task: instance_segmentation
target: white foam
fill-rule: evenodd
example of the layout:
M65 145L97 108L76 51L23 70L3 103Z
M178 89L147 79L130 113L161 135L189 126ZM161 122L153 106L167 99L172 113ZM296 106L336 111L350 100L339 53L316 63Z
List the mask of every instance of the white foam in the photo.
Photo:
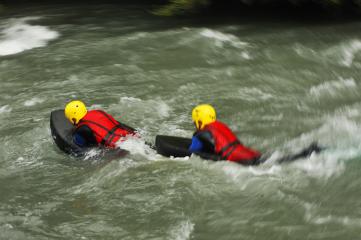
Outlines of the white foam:
M68 190L75 194L85 193L92 192L97 195L101 195L104 189L103 186L110 183L119 176L126 172L130 168L139 165L138 163L129 158L126 157L121 159L121 161L113 161L107 164L106 167L101 168L97 173L91 176L88 180L81 184L73 187ZM98 161L102 160L95 160L95 163ZM94 160L90 158L89 160Z
M132 34L126 37L127 40L131 40L132 41L140 39L143 39L149 36L149 33L145 32L138 32L134 34Z
M123 103L132 102L141 102L142 100L138 98L132 97L121 97L120 101Z
M239 38L231 34L227 34L214 30L209 29L205 29L200 32L201 36L202 36L215 40L216 47L217 46L222 48L224 43L228 43L237 48L242 48L248 45L248 44L249 43L240 41ZM249 58L249 55L248 54L244 56L248 58Z
M97 155L98 157L101 151L100 149L92 149L86 152L84 160L92 160L96 159Z
M272 94L264 92L260 89L253 87L246 87L239 89L238 93L240 94L238 96L245 101L256 102L257 102L260 100L267 101L275 97Z
M55 39L59 36L58 32L51 30L48 27L35 25L31 25L26 23L26 22L35 18L20 18L11 21L5 28L1 30L0 35L0 56L10 55L19 53L33 48L42 47L46 46L49 41Z
M309 176L317 178L323 178L327 179L332 176L336 175L340 175L345 169L345 165L343 160L348 157L353 156L349 154L346 155L344 151L332 151L332 153L316 154L313 153L311 156L303 161L301 160L295 162L294 164L297 168L301 169L306 172Z
M310 94L314 96L319 97L324 94L327 93L333 96L335 96L340 90L347 89L354 89L357 85L354 79L352 78L347 79L339 78L339 80L335 81L331 81L322 83L316 86L311 87L310 92Z
M3 224L4 227L10 229L14 229L13 225L12 225L8 223L7 222L4 226Z
M192 233L194 228L194 224L189 221L183 221L171 231L171 239L178 240L186 240L191 238L191 233Z
M335 145L340 148L349 149L356 148L360 147L361 137L361 125L357 122L349 118L357 112L355 112L348 110L341 110L336 112L334 116L329 116L319 130L314 134L317 134L319 138L329 145Z
M171 108L163 101L159 98L146 100L143 100L139 98L129 97L121 97L120 99L120 103L127 105L128 107L132 107L133 109L140 108L142 109L143 113L158 113L159 117L160 117L164 118L169 116L170 114Z
M321 214L317 214L317 206L313 204L309 203L304 203L305 213L305 217L304 217L307 222L317 225L328 224L332 223L333 224L338 224L346 226L350 226L359 227L361 226L361 219L359 218L351 218L347 216L342 216L328 215L322 216Z
M12 108L8 105L3 105L5 106L1 106L0 109L0 113L8 113L12 111Z
M157 109L160 116L163 117L169 117L170 108L166 103L162 101L163 102L159 102L158 105Z
M260 168L259 166L255 167L249 167L249 171L255 176L272 175L276 175L280 174L281 170L282 170L281 166L277 165L272 165L271 167L267 168Z
M156 155L155 151L140 138L136 137L126 137L117 142L116 146L122 149L127 150L132 154L137 154L141 155L147 159L150 160L154 160Z
M299 43L296 43L293 47L294 51L299 55L302 57L309 59L314 59L318 57L319 57L316 51L311 48L305 46Z
M265 177L269 178L271 177L275 177L277 178L282 172L282 167L279 165L265 165L253 167L251 166L245 166L233 163L227 162L223 162L225 163L219 163L215 164L215 167L219 168L220 166L218 165L222 164L223 166L221 167L222 171L234 181L237 182L241 181L242 183L242 187L243 189L247 187L249 182L253 179L254 181L254 177L260 177L264 178Z
M32 166L34 165L39 166L43 164L41 162L37 162L37 160L31 157L19 157L13 162L17 165L16 166L22 165L20 166Z
M36 105L37 104L44 102L46 100L36 97L33 98L24 102L24 106L28 106L27 107Z
M251 57L249 53L247 52L242 52L241 55L244 59L249 60L251 59Z
M181 128L179 128L178 124L174 124L168 122L164 123L160 123L159 129L160 127L159 133L162 134L167 134L171 133L174 135L183 137L187 137L191 136L192 132L185 130Z
M183 162L181 161L189 161L190 159L190 157L188 156L182 157L178 157L170 156L169 158L173 160L179 161Z
M93 104L90 106L89 107L90 110L102 109L103 107L103 105L99 104Z
M361 155L361 125L348 118L347 113L344 114L345 111L341 111L332 116L327 117L324 124L320 128L309 133L303 134L298 138L288 142L287 147L289 149L299 149L316 140L322 146L327 147L324 151L318 154L313 154L308 158L304 160L298 160L291 165L302 170L311 177L327 179L335 175L337 176L343 173L345 169L345 162ZM349 110L350 114L355 114L355 113Z
M341 48L343 49L340 50L342 51L343 59L341 60L341 64L345 66L350 67L352 64L356 54L361 50L361 41L359 40L353 40Z

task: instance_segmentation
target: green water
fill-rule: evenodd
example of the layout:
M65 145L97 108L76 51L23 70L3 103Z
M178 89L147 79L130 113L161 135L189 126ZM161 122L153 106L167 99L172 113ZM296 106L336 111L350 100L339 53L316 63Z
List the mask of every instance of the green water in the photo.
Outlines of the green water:
M0 17L0 188L0 239L258 239L359 239L361 234L360 172L361 150L361 41L360 22L317 24L293 22L241 21L206 21L160 18L152 16L141 7L108 5L96 6L43 6L36 7L16 7ZM82 99L91 109L102 108L129 125L139 128L144 140L130 140L119 145L132 152L128 156L108 163L90 159L77 160L59 151L50 136L49 115L51 111L62 107L71 99ZM199 103L209 103L215 106L220 120L228 124L245 144L272 156L263 166L246 167L226 162L210 162L195 157L180 159L171 159L160 156L146 146L144 141L154 142L156 134L190 136L194 130L190 115L192 108ZM277 165L274 160L309 145L313 141L328 147L326 151L291 164Z

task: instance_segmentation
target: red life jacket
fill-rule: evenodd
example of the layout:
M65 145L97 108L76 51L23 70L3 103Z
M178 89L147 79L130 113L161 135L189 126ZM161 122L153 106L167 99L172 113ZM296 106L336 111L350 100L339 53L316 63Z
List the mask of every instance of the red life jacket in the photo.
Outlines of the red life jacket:
M233 161L246 164L251 164L253 160L258 159L261 155L260 153L252 149L248 148L241 144L241 143L237 138L233 132L223 123L218 121L213 122L213 123L206 125L202 131L207 131L211 133L214 139L215 151L216 154L221 156L225 160Z
M87 113L79 122L78 127L85 125L89 127L92 131L98 144L111 148L115 147L115 143L122 137L124 137L130 134L135 134L134 130L120 123L111 116L103 111L99 110L92 110L87 112Z

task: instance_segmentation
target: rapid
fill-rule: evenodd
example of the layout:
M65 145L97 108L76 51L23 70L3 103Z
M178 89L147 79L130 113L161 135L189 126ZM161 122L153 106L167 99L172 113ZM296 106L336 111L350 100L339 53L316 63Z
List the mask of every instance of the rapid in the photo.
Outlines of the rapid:
M100 5L77 6L63 5L15 6L0 18L0 239L177 239L255 239L359 239L361 235L361 42L361 22L323 23L248 21L202 21L156 17L138 6ZM132 152L128 156L108 162L93 158L77 159L61 152L51 138L49 123L50 111L62 108L71 99L81 99L92 109L102 108L125 123L140 130L143 139L131 139L118 145ZM191 109L199 103L209 103L215 106L219 119L230 126L244 144L269 155L269 160L264 165L247 167L227 162L215 162L203 160L197 157L170 159L157 154L144 142L153 142L157 134L190 137L195 129L191 121ZM290 164L275 164L277 158L298 151L314 141L326 147L325 151Z

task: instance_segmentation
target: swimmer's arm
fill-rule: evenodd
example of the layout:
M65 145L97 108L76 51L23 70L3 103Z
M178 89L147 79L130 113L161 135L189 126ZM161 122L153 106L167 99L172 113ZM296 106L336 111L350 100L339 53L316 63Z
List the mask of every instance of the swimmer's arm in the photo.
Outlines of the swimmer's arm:
M92 131L88 126L84 125L75 130L73 134L73 139L76 144L82 147L92 147L97 146L97 142L94 135Z
M201 131L203 132L197 133L195 134L192 139L192 143L189 148L190 151L193 152L201 152L214 153L215 149L214 145L214 141L213 137L211 133L206 131Z

